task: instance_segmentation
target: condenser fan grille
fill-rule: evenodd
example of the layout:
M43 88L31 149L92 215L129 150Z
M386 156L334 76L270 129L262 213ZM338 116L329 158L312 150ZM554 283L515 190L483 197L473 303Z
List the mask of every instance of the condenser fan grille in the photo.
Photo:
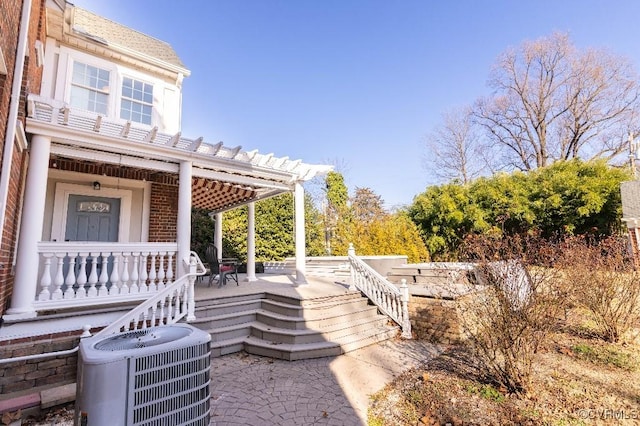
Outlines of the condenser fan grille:
M192 332L189 329L167 326L150 329L143 329L119 334L101 341L95 345L95 349L103 351L116 351L150 347L159 345L177 340L185 337Z

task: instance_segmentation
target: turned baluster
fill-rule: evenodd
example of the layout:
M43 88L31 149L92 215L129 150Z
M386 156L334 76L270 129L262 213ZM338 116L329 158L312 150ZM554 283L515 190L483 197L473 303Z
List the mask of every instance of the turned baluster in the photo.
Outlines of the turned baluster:
M41 289L38 296L38 301L45 301L50 299L50 293L49 288L52 282L51 277L51 258L53 255L53 253L43 253L44 261L43 273L40 280L40 285Z
M156 253L152 253L150 254L151 258L151 263L149 275L149 291L154 292L156 292L158 288L156 278L157 280L156 261Z
M140 253L132 253L133 261L133 265L131 277L131 283L130 294L136 294L140 291L139 282L139 259Z
M108 294L107 290L106 285L109 280L108 271L108 255L102 254L102 263L101 272L99 278L100 287L98 291L98 296L105 296Z
M77 278L77 284L78 286L76 290L75 297L78 298L82 298L86 297L86 292L85 285L87 282L87 275L86 268L87 258L89 255L89 253L79 253L80 261L80 266Z
M86 293L87 297L93 297L97 296L97 292L96 285L98 283L97 264L97 256L100 254L91 252L90 254L91 258L91 270L89 276L88 282L89 286Z
M69 261L68 266L68 270L64 282L66 289L63 291L61 286L55 289L52 299L61 299L67 294L73 294L73 287L76 282L76 257L74 253L74 255L68 254Z
M128 294L129 292L129 284L128 286L129 278L129 258L131 255L131 253L123 253L123 265L122 280L122 284L120 288L120 294Z
M144 251L141 258L140 277L140 292L147 292L150 290L150 286L148 284L148 277L147 260L149 253Z
M57 268L56 274L53 281L54 286L54 290L51 296L51 300L58 300L62 298L62 292L61 288L64 283L63 267L64 263L64 256L60 256L62 257L58 257Z
M158 257L159 257L158 278L158 291L159 291L165 288L165 284L164 281L166 274L165 276L164 263L164 258L166 254L166 252L160 252Z
M174 253L168 251L167 256L167 271L166 275L167 281L167 285L169 285L173 283L174 274L173 269L173 259Z
M119 267L119 263L120 255L114 254L113 257L113 261L112 272L110 278L111 286L108 293L114 295L120 294L120 282Z

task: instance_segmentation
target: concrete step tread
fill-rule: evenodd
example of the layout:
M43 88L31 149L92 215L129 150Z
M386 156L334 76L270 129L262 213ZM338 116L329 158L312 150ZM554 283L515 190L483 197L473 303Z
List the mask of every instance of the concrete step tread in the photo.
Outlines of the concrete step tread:
M262 309L256 311L256 315L260 316L260 315L269 317L276 320L287 322L316 323L342 317L345 317L349 315L365 313L368 311L377 311L377 307L370 305L363 305L361 306L355 306L347 312L326 312L326 315L315 318L296 317L280 314Z
M305 307L316 305L320 305L334 302L339 301L366 300L359 291L353 290L345 290L345 292L341 294L328 296L322 296L313 298L309 298L302 300L302 306Z
M220 298L205 298L196 300L196 311L198 308L211 307L231 303L245 301L253 301L266 298L267 294L263 292L257 292L248 294L240 295L229 296Z
M213 349L222 347L231 346L239 344L243 344L250 336L245 336L247 337L240 337L218 341L212 341L209 346Z
M257 321L250 324L250 326L265 332L278 333L292 335L324 334L345 329L357 327L366 324L379 322L385 320L386 318L379 315L373 317L369 317L353 320L348 322L331 324L325 327L297 329L284 328L267 325Z
M246 315L254 315L261 310L257 309L249 309L251 310L246 310L235 312L223 314L209 316L203 317L197 317L189 323L197 327L197 324L211 321L228 319L231 318L235 318L239 316Z
M221 334L232 331L239 330L245 328L249 328L259 323L255 321L246 322L242 323L219 327L202 330L210 334Z
M397 332L397 328L393 327L389 328L373 329L365 333L361 333L353 334L329 341L314 342L306 343L291 343L269 342L251 335L245 339L245 344L276 349L282 352L286 352L293 353L324 349L328 348L348 346L354 349L358 347L358 342L364 342L370 344L390 338Z
M307 351L315 349L322 349L339 347L339 344L334 342L328 341L316 342L300 344L293 344L274 342L269 342L254 336L250 336L245 339L245 344L246 344L268 348L276 348L281 351L288 352L292 352Z
M362 304L362 306L356 306L354 310L349 311L348 313L342 312L330 314L321 318L315 318L311 319L300 316L293 316L281 314L264 309L250 309L236 312L217 315L213 315L205 317L199 317L190 322L195 325L199 323L232 318L242 315L247 315L258 314L270 317L276 320L289 321L297 321L301 322L308 321L316 321L343 316L350 314L363 312L364 311L377 309L375 306Z

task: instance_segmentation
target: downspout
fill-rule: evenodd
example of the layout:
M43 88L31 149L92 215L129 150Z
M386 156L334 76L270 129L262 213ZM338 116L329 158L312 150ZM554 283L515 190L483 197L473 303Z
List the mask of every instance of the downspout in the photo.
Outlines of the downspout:
M7 124L7 129L5 137L4 150L0 180L0 241L2 241L6 212L11 170L17 119L20 101L20 96L25 59L27 51L29 25L32 0L25 0L23 5L15 63Z

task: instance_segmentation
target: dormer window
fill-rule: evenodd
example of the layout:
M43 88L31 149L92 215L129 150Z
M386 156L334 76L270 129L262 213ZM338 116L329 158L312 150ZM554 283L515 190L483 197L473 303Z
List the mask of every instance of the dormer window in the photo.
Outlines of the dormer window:
M110 75L108 70L103 69L90 65L78 62L74 62L70 96L70 103L72 106L101 114L106 115L108 110Z
M153 99L153 85L145 82L126 77L123 78L120 118L131 121L149 125L152 123Z

